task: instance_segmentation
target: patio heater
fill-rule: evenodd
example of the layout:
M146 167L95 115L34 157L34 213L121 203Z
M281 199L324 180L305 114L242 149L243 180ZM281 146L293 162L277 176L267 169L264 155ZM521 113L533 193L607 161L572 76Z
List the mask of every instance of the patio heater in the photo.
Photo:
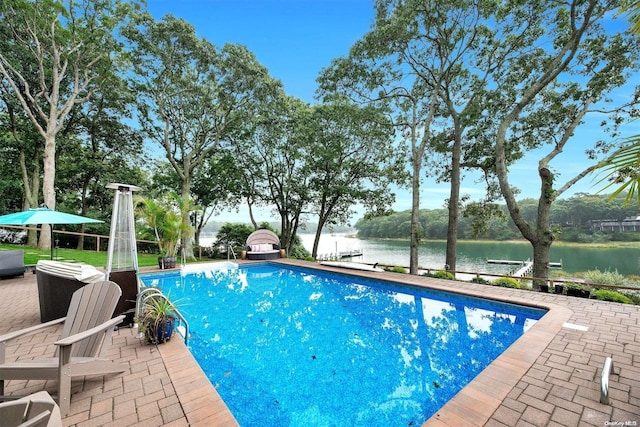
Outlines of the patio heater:
M118 284L122 291L122 295L115 309L114 316L122 314L126 315L125 319L120 326L132 326L135 312L135 302L139 291L138 280L138 266L134 216L133 211L133 192L141 189L133 185L110 183L105 188L115 190L115 194L112 214L106 271L105 278Z

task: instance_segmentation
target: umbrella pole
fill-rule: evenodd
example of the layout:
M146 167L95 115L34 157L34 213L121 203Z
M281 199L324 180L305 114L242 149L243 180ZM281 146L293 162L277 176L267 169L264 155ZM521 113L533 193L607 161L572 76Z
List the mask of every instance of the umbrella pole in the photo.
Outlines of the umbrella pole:
M53 260L54 258L54 239L53 226L54 225L50 224L50 232L51 236L50 249L50 259Z

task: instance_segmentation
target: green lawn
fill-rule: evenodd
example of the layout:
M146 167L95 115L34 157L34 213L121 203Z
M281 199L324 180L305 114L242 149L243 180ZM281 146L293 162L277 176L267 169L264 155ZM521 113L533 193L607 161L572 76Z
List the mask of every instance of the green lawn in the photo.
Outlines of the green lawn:
M54 259L60 261L77 262L81 262L101 268L105 268L107 260L107 251L100 252L84 250L68 249L63 249L54 249ZM24 249L24 261L25 265L34 265L40 260L49 260L51 255L50 251L18 245L0 244L0 250L20 249ZM158 266L158 254L138 254L138 261L139 267L154 266Z

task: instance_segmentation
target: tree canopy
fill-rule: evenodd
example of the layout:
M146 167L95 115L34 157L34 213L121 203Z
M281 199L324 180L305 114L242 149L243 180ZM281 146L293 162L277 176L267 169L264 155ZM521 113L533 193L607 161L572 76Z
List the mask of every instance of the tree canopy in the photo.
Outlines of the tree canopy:
M548 273L548 251L552 242L548 214L554 199L593 170L596 163L558 186L552 162L569 143L580 143L571 138L579 126L592 116L603 117L603 129L615 135L620 124L634 114L638 98L635 94L614 98L610 95L625 83L628 76L638 68L638 41L619 27L604 25L618 9L621 3L577 0L566 3L544 0L525 2L488 2L460 1L455 2L379 0L375 2L376 17L371 31L354 44L347 58L336 58L320 77L321 94L327 99L337 93L366 105L376 105L388 112L389 122L396 126L398 139L409 147L408 168L412 176L413 201L410 233L411 273L417 268L417 243L419 239L419 193L425 159L434 165L447 165L436 170L441 179L450 182L447 261L455 265L455 240L459 204L464 199L459 195L460 176L462 168L480 168L487 179L487 202L493 201L498 193L505 199L509 214L524 237L531 242L534 250L534 276L546 278ZM511 164L529 151L546 149L538 163L541 185L537 220L531 223L524 218L516 200L517 191L509 182ZM609 143L595 140L585 147L594 160L611 148ZM446 161L439 160L438 153L445 153Z
M106 82L115 71L113 65L121 46L116 37L116 33L137 10L138 4L133 1L124 3L114 0L68 2L44 0L7 0L0 4L0 34L2 38L0 49L0 73L2 77L3 91L13 99L15 107L20 106L20 113L26 116L43 141L42 157L42 195L45 204L51 208L56 207L55 177L56 171L56 136L63 130L74 107L91 99L97 87ZM41 233L40 248L50 248L49 233Z
M0 5L0 147L6 167L13 169L0 180L5 206L27 208L43 202L77 212L99 215L111 199L103 186L109 181L143 181L144 195L160 201L165 193L179 193L182 240L190 257L200 231L219 209L247 204L254 228L253 207L271 207L280 221L281 245L288 248L305 222L317 220L319 229L349 223L355 206L364 207L368 218L386 214L395 197L391 185L412 186L411 215L395 225L410 238L412 272L417 269L417 247L421 238L447 230L447 263L455 269L455 247L457 236L480 232L506 215L534 248L535 277L545 277L546 256L554 238L553 225L559 220L554 203L616 145L607 140L576 141L575 134L582 124L599 119L603 132L617 138L620 127L636 114L638 96L632 89L616 92L638 68L638 39L617 22L620 2L591 0L510 2L375 0L372 29L353 45L347 57L337 58L319 74L317 103L311 105L291 96L246 47L230 43L218 46L197 35L195 27L171 14L155 21L137 1L8 0ZM542 154L537 163L540 194L536 202L517 200L518 190L510 183L512 163L535 150ZM450 184L446 222L420 209L421 183L427 175ZM562 176L562 166L553 163L569 144L582 144L595 163L575 176ZM609 160L614 185L631 176L632 180L620 190L636 190L637 140L628 158L623 150ZM469 201L459 186L466 173L480 170L486 195L483 201ZM506 210L495 202L504 197Z
M195 28L183 20L167 15L158 23L147 15L126 32L134 62L133 86L138 95L137 102L141 127L148 137L161 148L179 180L181 197L191 197L194 175L208 157L225 148L230 142L232 135L243 131L243 123L250 120L262 100L280 90L280 84L269 76L268 72L245 47L231 44L219 48L196 35ZM193 257L191 236L183 235L188 257Z

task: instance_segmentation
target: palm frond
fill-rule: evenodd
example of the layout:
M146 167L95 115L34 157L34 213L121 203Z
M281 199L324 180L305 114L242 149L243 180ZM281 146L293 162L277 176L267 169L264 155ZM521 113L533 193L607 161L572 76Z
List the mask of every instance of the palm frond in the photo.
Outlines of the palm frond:
M631 31L636 34L640 35L640 0L626 0L622 7L622 11L627 15L632 26Z
M610 195L611 200L626 190L625 205L629 204L633 199L636 194L638 198L638 204L640 207L640 135L636 135L627 139L622 147L614 152L597 167L606 174L595 184L609 183L599 191L599 193L607 191L615 188L614 192Z

